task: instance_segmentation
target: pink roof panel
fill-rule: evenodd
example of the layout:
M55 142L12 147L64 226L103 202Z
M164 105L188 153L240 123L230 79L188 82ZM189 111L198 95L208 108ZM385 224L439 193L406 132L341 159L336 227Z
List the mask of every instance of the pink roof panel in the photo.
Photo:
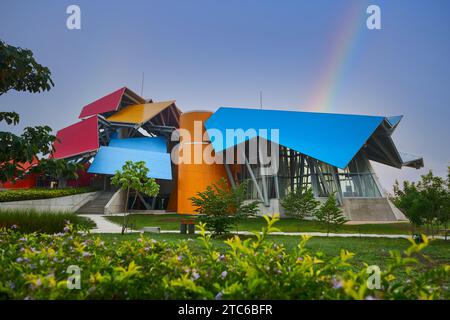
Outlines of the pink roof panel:
M98 124L98 120L96 116L94 116L71 125L58 131L56 136L59 140L54 143L55 150L53 157L58 159L63 158L67 158L97 150L99 147Z
M123 95L126 89L125 87L122 88L95 101L83 107L83 108L78 118L85 118L90 116L104 113L117 110L121 101Z

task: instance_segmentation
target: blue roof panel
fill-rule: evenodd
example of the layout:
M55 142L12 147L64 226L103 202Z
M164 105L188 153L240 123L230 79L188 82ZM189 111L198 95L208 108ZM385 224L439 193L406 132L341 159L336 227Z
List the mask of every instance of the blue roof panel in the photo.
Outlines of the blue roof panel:
M267 130L267 140L272 141L270 130L278 129L279 139L278 143L289 148L297 151L321 161L340 168L344 169L385 118L377 116L334 114L306 112L234 108L220 107L204 124L211 137L211 141L215 151L219 152L248 140L259 134L259 130L263 129ZM245 130L255 129L257 133L234 139L226 139L228 129L241 129ZM219 130L223 137L224 143L218 139L214 139L214 129Z
M165 137L160 136L156 137L150 137L128 138L121 138L123 139L115 138L110 139L109 147L114 147L132 149L143 150L155 152L159 152L166 153L167 151L167 146Z
M130 160L135 162L140 161L144 161L149 169L149 175L147 176L157 179L165 179L172 180L170 153L152 152L135 149L120 148L107 146L109 147L102 146L97 153L92 164L90 166L88 170L89 173L106 174L114 175L116 170L121 170L126 161Z

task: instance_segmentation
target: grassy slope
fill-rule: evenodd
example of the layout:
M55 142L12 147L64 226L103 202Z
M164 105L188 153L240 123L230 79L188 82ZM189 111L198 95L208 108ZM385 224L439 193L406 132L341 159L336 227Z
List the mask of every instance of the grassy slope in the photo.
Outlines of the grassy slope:
M346 225L340 226L337 232L342 233L361 233L392 234L409 234L411 231L411 225L408 223L392 223L390 224L377 224L355 225ZM132 215L135 226L139 229L146 226L159 226L163 230L179 230L180 216L176 214L170 214L168 215ZM326 232L326 229L322 225L315 221L300 221L290 218L284 218L277 222L276 227L285 232ZM250 218L240 223L237 230L258 231L266 224L263 218L257 217L259 218ZM121 224L123 218L118 216L114 216L112 217L107 217L107 219L117 224Z

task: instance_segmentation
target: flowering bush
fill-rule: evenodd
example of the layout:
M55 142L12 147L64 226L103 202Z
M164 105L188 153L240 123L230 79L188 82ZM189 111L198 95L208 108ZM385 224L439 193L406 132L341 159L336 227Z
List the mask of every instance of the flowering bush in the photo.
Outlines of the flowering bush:
M34 232L43 233L53 233L62 232L68 222L69 223L75 225L78 229L84 228L88 230L96 226L94 222L88 218L77 215L71 212L56 212L38 211L31 209L0 209L0 228L14 228L23 233L30 233Z
M277 219L267 219L267 226L252 239L242 240L237 236L226 241L227 247L222 253L211 242L210 234L206 234L204 225L200 225L201 248L195 247L188 241L182 241L172 244L162 241L158 241L142 236L137 240L117 243L106 243L99 238L80 233L72 226L68 226L65 233L54 235L21 234L14 230L2 230L0 237L0 299L7 299L449 299L450 295L447 285L450 279L450 265L445 265L426 271L417 272L418 262L413 256L427 245L428 240L420 244L411 243L411 247L403 253L391 252L391 260L380 276L380 289L369 289L367 267L358 270L350 262L354 254L343 249L338 256L327 259L320 253L311 253L304 247L309 238L303 237L294 252L287 251L283 245L275 244L267 240L267 234L276 230L273 226ZM81 268L81 289L68 289L67 280L70 275L66 271L71 264Z

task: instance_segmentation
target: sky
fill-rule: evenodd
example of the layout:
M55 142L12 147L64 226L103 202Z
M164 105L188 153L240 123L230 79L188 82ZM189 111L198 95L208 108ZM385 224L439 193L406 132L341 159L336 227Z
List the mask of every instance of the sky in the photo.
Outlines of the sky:
M12 131L19 132L26 126L47 124L56 130L76 122L83 106L125 85L140 95L143 72L144 76L143 97L159 100L175 99L183 111L204 109L213 111L222 106L235 107L258 107L260 90L263 97L263 108L291 110L392 116L405 115L392 137L399 150L424 157L425 167L419 170L408 168L398 169L375 163L374 167L384 187L390 191L394 180L416 180L430 169L436 174L445 176L449 165L450 113L450 0L419 1L339 0L292 1L244 0L216 1L212 0L110 1L0 0L0 39L12 45L32 49L38 62L50 68L55 85L49 92L35 94L11 92L0 96L0 110L20 112L21 122ZM81 30L68 30L66 8L74 3L81 8ZM369 5L378 5L381 10L381 30L369 30L365 24L369 14L365 11Z

